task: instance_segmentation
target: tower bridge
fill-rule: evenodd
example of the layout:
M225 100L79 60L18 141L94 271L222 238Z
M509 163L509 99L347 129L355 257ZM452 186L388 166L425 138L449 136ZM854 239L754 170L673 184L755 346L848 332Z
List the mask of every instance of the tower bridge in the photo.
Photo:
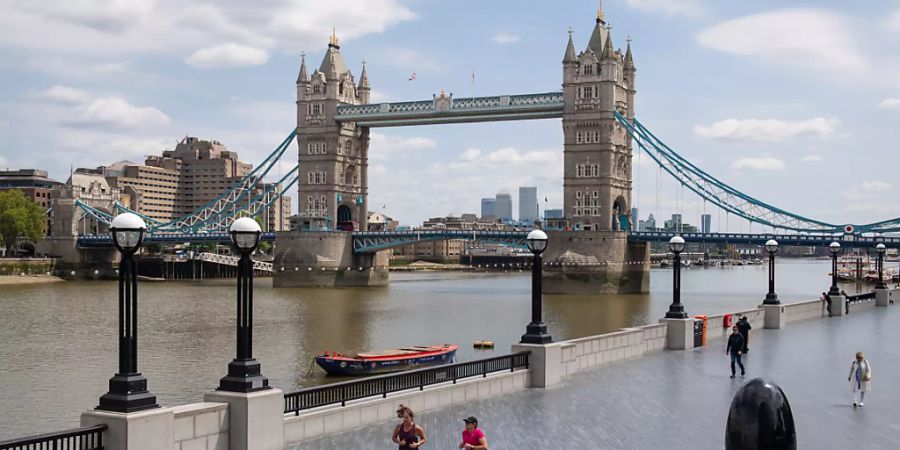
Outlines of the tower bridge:
M836 239L846 247L872 246L875 241L900 248L897 238L874 237L888 232L900 232L900 218L860 225L828 223L783 210L748 195L709 174L676 152L638 120L635 112L636 68L629 38L624 52L614 46L610 27L599 10L586 46L577 52L571 29L562 58L562 90L465 98L442 91L425 100L370 104L371 86L364 61L358 81L345 63L337 35L332 34L320 66L310 73L303 55L296 83L296 127L256 169L215 200L191 213L167 223L149 220L148 242L225 241L227 225L239 215L257 216L287 191L258 191L257 186L296 140L299 162L277 184L297 188L298 230L262 237L275 240L275 267L367 268L352 272L336 270L276 271L275 286L368 286L388 284L388 249L424 240L449 239L478 239L521 246L524 232L443 231L367 232L369 139L370 128L516 120L561 119L563 134L563 219L554 220L548 231L552 243L543 256L552 267L545 273L544 292L565 293L641 292L648 290L648 242L667 240L671 234L632 232L632 160L635 145L681 185L727 214L778 230L772 234L711 233L684 234L685 241L760 244L773 237L786 245L824 245ZM61 208L65 233L53 235L66 246L65 255L91 255L92 260L112 255L109 238L101 235L116 211L129 211L112 198L99 202L83 198L59 200L53 209ZM584 269L553 269L574 266L567 261L608 261L608 264L586 264ZM642 260L643 264L622 264Z

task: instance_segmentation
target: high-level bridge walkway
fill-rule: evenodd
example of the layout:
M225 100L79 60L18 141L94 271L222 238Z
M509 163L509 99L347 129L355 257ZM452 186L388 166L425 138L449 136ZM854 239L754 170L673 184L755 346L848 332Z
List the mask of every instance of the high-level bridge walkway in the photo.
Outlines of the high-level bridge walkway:
M798 435L798 449L900 449L900 326L900 311L895 307L852 310L849 316L795 321L782 330L752 330L750 352L746 357L747 377L730 379L724 338L711 339L706 347L689 351L665 351L585 370L565 379L562 385L548 389L531 389L418 414L415 421L427 430L428 448L456 448L463 425L461 418L476 415L492 449L724 449L724 428L732 397L743 382L762 375L783 387L792 407ZM395 448L389 438L395 424L390 422L356 429L289 447L295 449ZM853 408L848 377L850 364L856 351L864 351L873 369L872 391L867 395L864 408Z

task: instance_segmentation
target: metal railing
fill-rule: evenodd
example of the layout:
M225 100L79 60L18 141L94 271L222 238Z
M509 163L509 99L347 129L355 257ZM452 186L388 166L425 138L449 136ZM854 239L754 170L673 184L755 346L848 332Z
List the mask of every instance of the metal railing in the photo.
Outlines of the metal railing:
M406 371L398 373L365 378L361 380L338 383L304 389L296 392L284 394L285 404L284 413L298 415L301 410L339 403L345 407L347 401L378 396L386 397L388 393L412 389L423 390L425 386L449 382L456 384L457 380L481 375L485 377L490 373L528 369L528 351L508 355L429 368Z
M0 442L0 450L103 450L103 431L107 430L107 425L102 425L68 430L23 438L19 438Z
M870 292L868 293L859 294L853 295L847 295L847 303L850 304L856 303L868 300L875 300L875 292Z

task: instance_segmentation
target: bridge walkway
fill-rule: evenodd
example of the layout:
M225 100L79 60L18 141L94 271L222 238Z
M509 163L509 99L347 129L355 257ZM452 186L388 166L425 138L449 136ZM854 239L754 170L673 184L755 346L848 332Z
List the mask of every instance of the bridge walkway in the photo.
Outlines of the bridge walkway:
M893 307L851 311L850 316L792 322L783 330L754 330L746 361L747 377L731 380L724 338L711 341L707 347L688 352L668 351L604 366L568 377L561 386L546 390L532 389L490 399L421 414L416 421L425 428L429 439L428 448L456 448L464 417L476 415L492 449L683 449L724 449L724 427L731 399L744 380L763 375L782 386L791 404L797 428L799 448L900 449L900 333L900 309ZM394 424L385 423L303 443L291 449L396 448L389 440ZM867 396L864 408L854 410L847 377L855 351L864 351L873 369L872 390Z

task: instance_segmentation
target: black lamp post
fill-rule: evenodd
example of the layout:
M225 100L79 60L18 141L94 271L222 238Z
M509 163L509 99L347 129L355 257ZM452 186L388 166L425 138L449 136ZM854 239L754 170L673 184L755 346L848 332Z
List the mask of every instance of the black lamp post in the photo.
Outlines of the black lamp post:
M110 228L114 244L121 254L118 289L118 309L119 313L118 328L119 364L118 371L109 381L109 392L100 397L97 409L102 410L126 413L159 407L153 394L147 391L147 380L138 371L137 338L137 285L136 264L132 255L140 248L146 226L140 217L131 213L123 213L113 219Z
M778 249L778 242L770 238L765 244L765 249L769 255L769 267L768 290L763 304L776 305L781 304L775 292L775 254Z
M832 242L829 246L829 250L832 255L832 283L828 295L832 295L836 296L841 294L837 284L837 275L838 270L837 257L841 249L841 245L837 242Z
M526 332L521 339L521 343L536 344L545 344L551 342L552 338L547 332L547 328L546 324L542 322L542 262L541 253L546 249L548 242L548 238L545 232L541 230L532 230L527 237L527 245L529 249L533 254L532 271L532 317L531 321L526 328Z
M232 243L241 254L238 264L237 289L236 356L228 366L228 375L222 378L217 390L243 393L269 389L268 380L261 373L260 364L252 356L253 283L253 262L250 258L250 254L258 245L261 233L260 225L253 219L248 217L243 217L234 221L230 228Z
M886 287L883 279L884 263L884 256L886 249L885 245L882 243L876 244L876 250L878 254L877 266L878 274L878 280L875 289L885 289Z
M683 238L679 236L673 236L669 242L669 248L674 254L673 290L673 302L670 306L668 311L665 316L667 318L680 319L684 319L688 317L680 300L680 273L681 267L680 254L685 248L685 242Z

